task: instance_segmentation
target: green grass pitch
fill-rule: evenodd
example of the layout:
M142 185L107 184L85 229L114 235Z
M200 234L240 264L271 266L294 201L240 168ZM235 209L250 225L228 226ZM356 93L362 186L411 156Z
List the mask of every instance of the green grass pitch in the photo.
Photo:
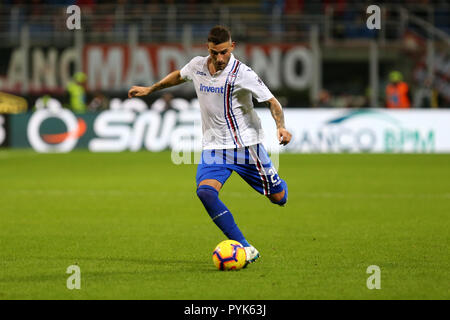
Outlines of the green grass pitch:
M0 299L296 299L449 299L450 155L351 155L305 155L281 154L279 172L289 185L289 201L285 208L275 206L248 186L237 174L233 174L221 191L221 198L235 216L236 222L248 239L261 253L261 259L244 270L228 272L216 271L212 262L212 250L224 237L203 208L195 193L195 165L173 165L169 153L132 152L96 154L78 150L69 154L40 154L25 150L16 151L0 150ZM67 290L67 266L78 264L81 271L81 290ZM379 265L381 289L368 290L366 268L371 265Z

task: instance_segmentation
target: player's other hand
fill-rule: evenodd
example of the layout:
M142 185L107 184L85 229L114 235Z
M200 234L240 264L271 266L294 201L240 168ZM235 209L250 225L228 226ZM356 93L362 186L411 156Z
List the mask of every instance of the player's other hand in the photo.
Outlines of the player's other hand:
M292 137L292 135L287 129L283 128L279 128L277 131L278 140L280 143L280 145L287 145L290 141Z
M133 86L128 92L128 98L144 96L150 94L150 88L148 87Z

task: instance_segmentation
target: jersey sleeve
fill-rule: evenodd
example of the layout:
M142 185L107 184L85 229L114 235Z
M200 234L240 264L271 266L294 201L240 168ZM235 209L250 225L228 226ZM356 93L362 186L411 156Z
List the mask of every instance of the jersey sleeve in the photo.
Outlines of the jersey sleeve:
M193 66L198 57L194 57L194 58L190 60L190 62L185 65L180 71L180 76L181 74L182 79L192 81L192 74Z
M246 67L243 72L243 83L244 88L251 92L252 96L259 102L266 101L274 97L274 96L264 83L254 71L250 68Z

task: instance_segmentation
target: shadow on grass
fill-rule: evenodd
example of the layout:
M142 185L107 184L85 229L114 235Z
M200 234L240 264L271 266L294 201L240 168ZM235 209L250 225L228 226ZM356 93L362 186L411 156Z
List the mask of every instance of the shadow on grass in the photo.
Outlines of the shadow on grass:
M66 262L61 263L61 272L40 274L37 272L31 275L23 276L12 276L0 278L0 283L27 282L32 282L51 281L60 279L65 280L70 275L65 273L68 266L73 265L79 265L83 278L90 277L101 278L114 276L141 275L151 275L169 273L176 274L180 272L205 273L206 272L217 272L212 263L208 263L204 261L185 259L156 259L144 258L122 257L82 257L66 256L54 257L34 256L29 258L48 261L62 260ZM105 265L109 266L106 269L117 269L119 265L125 264L127 269L132 271L123 271L119 270L115 271L108 270L100 271L96 271L100 268L105 269ZM45 268L54 270L55 265L53 262L50 267L48 264L41 269L35 271L45 271ZM83 267L83 262L90 262L91 265ZM98 262L98 266L92 266L94 262Z
M85 261L94 261L110 263L121 263L141 265L150 266L159 266L157 267L165 266L173 268L178 268L185 270L189 268L195 268L198 270L203 267L206 269L210 269L212 265L212 261L210 265L204 261L195 260L191 259L162 259L144 258L122 257L62 257L57 259L66 260L72 260L76 264Z

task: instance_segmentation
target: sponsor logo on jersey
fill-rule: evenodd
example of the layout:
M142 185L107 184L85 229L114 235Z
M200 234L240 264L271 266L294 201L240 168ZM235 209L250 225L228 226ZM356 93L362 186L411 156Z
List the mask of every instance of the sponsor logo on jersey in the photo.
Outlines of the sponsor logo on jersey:
M200 92L213 93L223 94L224 92L224 88L223 86L219 87L210 86L206 86L202 84L200 84Z
M197 75L206 76L206 73L205 73L201 71L197 71L196 73Z

